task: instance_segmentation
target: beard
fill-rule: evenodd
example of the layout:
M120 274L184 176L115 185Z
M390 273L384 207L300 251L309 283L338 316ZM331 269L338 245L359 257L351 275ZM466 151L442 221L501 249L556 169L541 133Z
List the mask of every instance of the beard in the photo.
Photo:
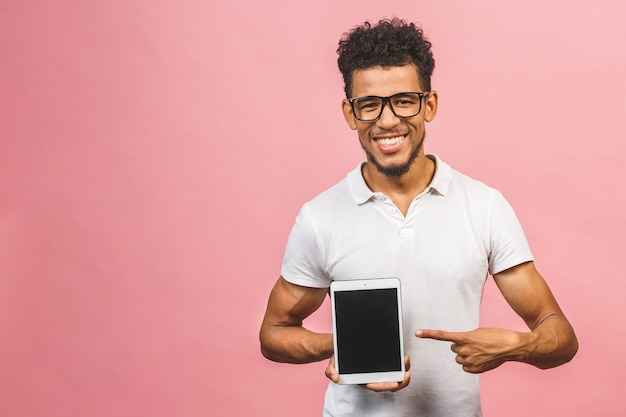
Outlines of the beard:
M425 131L424 131L421 138L420 142L414 147L406 162L402 164L388 167L381 165L379 161L377 161L373 154L366 149L362 145L362 147L366 154L367 160L373 164L376 168L378 172L389 177L393 177L398 178L405 174L410 170L411 166L415 160L418 156L422 148L425 137Z

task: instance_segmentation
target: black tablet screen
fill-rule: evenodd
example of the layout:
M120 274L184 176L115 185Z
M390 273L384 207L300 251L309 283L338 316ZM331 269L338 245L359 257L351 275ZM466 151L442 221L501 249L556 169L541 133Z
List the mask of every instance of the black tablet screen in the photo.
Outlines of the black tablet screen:
M400 343L397 296L395 287L387 289L379 289L352 291L339 291L335 293L335 310L337 347L340 364L339 369L341 374L394 371L401 371Z

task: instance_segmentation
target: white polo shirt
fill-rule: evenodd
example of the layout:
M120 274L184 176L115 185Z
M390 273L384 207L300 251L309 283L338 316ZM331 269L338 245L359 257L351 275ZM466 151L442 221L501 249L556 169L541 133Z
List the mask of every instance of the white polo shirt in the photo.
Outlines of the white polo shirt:
M402 289L405 351L411 358L411 384L396 393L374 393L359 386L330 384L326 393L324 416L464 416L481 416L478 376L463 372L450 349L450 343L416 338L413 331L420 328L438 329L450 331L467 331L478 327L480 303L486 276L534 259L513 209L499 192L454 170L434 155L428 155L436 164L435 174L429 186L413 200L405 217L385 194L370 191L362 176L361 164L342 181L305 204L301 209L289 237L281 270L282 276L289 282L308 287L328 287L331 281L367 278L399 277Z

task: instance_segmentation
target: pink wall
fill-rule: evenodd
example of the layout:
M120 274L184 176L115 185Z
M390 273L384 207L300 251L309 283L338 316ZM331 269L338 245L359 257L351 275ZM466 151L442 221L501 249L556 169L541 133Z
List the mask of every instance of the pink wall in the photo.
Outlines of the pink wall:
M440 92L440 113L429 129L426 150L440 155L456 168L501 189L515 207L532 244L539 265L578 332L582 348L572 364L546 372L510 363L482 377L484 410L487 416L622 416L626 410L623 399L626 287L622 265L626 224L624 217L626 57L624 50L626 8L621 1L377 1L253 2L132 0L99 2L60 0L54 2L5 0L0 3L0 390L1 416L57 417L100 416L319 416L325 384L324 364L296 366L265 362L258 350L257 333L268 293L277 276L286 238L300 204L343 177L363 157L353 132L345 126L340 113L341 85L334 52L340 34L365 19L396 15L421 22L433 41L437 62L433 86ZM524 328L490 284L484 300L484 325ZM327 309L309 321L315 329L327 329Z

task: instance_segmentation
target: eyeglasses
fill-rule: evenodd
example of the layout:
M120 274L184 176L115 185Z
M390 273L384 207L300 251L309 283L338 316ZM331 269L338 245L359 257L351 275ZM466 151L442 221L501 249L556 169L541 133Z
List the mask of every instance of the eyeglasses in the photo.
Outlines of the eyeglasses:
M422 105L422 98L429 95L430 91L425 92L405 92L386 97L374 96L365 96L350 98L348 100L352 108L354 116L358 120L366 122L372 122L378 120L381 116L386 103L389 103L391 109L394 115L399 118L408 118L413 117L420 113Z

